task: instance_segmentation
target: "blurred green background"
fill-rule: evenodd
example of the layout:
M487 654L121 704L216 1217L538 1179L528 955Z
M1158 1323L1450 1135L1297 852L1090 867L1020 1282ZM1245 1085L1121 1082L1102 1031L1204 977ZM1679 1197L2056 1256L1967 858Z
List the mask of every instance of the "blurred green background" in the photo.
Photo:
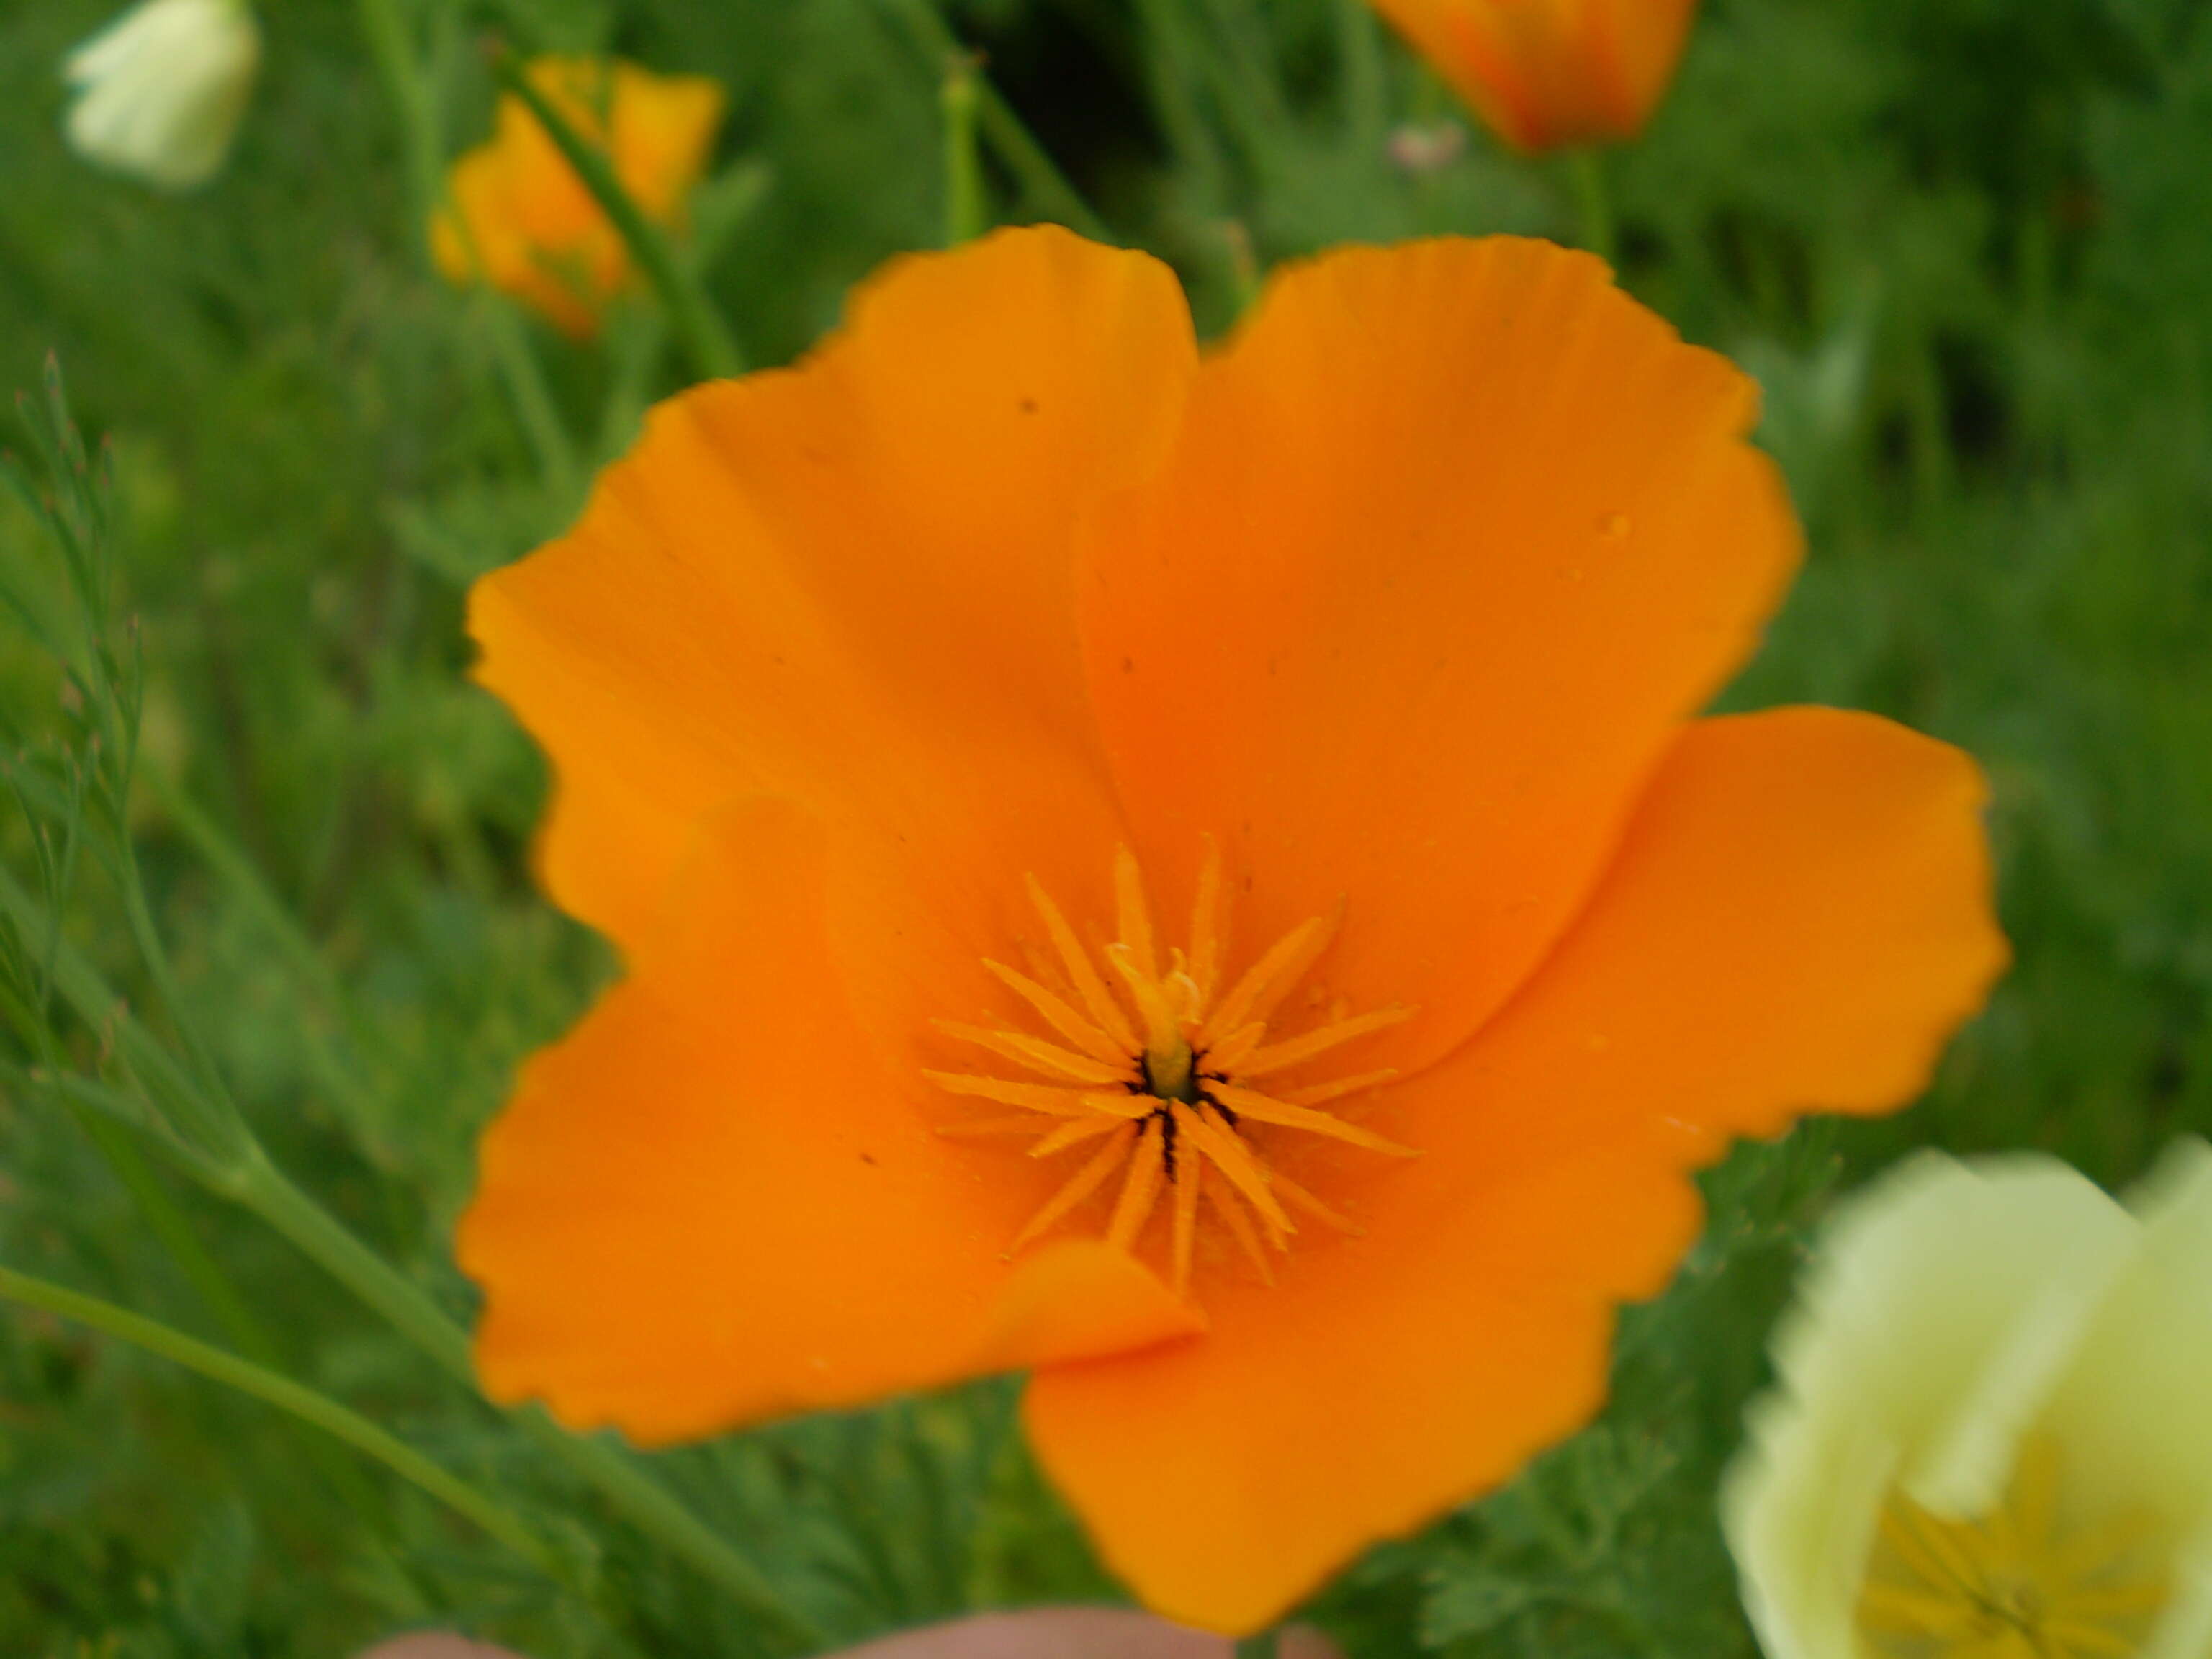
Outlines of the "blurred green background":
M1674 92L1643 142L1605 158L1627 286L1758 374L1814 549L1790 605L1732 704L1808 699L1879 709L1972 749L1990 767L2014 972L1914 1112L1743 1152L1711 1177L1712 1231L1670 1296L1627 1318L1613 1409L1516 1486L1360 1564L1314 1612L1366 1655L1749 1656L1711 1497L1808 1230L1834 1192L1911 1145L2047 1147L2113 1182L2212 1120L2212 6L2203 0L1710 0ZM605 952L534 895L524 862L543 772L501 709L464 682L463 587L564 523L585 469L620 449L643 401L682 384L682 368L642 307L586 349L441 286L421 258L401 129L347 0L270 4L264 74L231 167L210 189L167 198L87 169L59 142L59 58L106 17L107 0L0 0L0 381L33 389L56 349L87 429L112 436L122 501L121 580L145 649L141 780L130 817L185 1017L280 1164L458 1317L470 1306L447 1243L482 1126L521 1053L562 1030L608 970ZM776 1654L790 1645L579 1487L253 1218L164 1171L160 1193L271 1333L283 1369L368 1414L532 1519L579 1565L562 1589L416 1492L252 1402L75 1324L0 1308L0 1652L40 1656L328 1656L408 1626L456 1623L552 1658ZM1507 229L1576 238L1570 166L1504 155L1352 0L975 0L945 15L1118 237L1174 262L1209 333L1231 321L1247 270L1343 240ZM396 10L434 70L432 110L447 151L483 136L492 94L478 41L597 47L723 80L733 97L708 213L708 281L752 362L787 361L834 322L845 287L890 253L942 240L939 75L909 0L406 0ZM1113 1595L1013 1434L1006 1384L655 1458L659 1472L839 1638L975 1606ZM76 1113L21 1079L0 1088L0 1260L222 1342L225 1330ZM13 747L64 731L70 711L54 665L0 621L0 693ZM137 1006L151 1000L111 882L92 860L76 889L67 933ZM57 556L31 513L0 504L0 572L28 592L52 590ZM516 349L538 360L578 464L511 397ZM29 817L0 799L0 858L27 884L39 851ZM61 1018L58 1052L96 1070L111 1033ZM1000 216L1030 211L1012 176L992 173Z

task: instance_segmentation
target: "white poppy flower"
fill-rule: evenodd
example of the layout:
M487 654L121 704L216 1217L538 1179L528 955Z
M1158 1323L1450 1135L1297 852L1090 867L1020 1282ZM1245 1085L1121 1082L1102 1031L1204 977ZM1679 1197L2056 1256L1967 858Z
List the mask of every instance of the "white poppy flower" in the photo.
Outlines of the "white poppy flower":
M77 94L65 123L69 142L84 157L166 189L184 189L205 182L220 168L245 109L261 56L260 30L246 0L144 0L69 56L64 75Z
M2179 1146L2124 1207L2061 1163L2027 1155L1964 1164L1926 1153L1878 1182L1841 1211L1774 1346L1780 1386L1753 1409L1749 1439L1723 1492L1723 1516L1751 1617L1770 1659L2206 1659L2212 1655L2212 1151L2193 1140Z

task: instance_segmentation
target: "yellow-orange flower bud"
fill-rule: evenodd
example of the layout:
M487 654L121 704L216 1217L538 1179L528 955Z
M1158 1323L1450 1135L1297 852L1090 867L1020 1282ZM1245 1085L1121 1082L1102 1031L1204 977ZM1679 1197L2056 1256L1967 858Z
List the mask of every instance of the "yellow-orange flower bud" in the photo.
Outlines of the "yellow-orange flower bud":
M441 270L458 284L483 280L538 311L562 331L581 337L595 333L607 305L635 275L623 238L523 100L510 94L500 100L492 139L458 158L448 176L448 199L432 223L433 254ZM625 62L544 57L525 68L528 80L583 137L604 147L617 179L647 219L676 223L700 177L726 105L722 88L706 77L659 76Z

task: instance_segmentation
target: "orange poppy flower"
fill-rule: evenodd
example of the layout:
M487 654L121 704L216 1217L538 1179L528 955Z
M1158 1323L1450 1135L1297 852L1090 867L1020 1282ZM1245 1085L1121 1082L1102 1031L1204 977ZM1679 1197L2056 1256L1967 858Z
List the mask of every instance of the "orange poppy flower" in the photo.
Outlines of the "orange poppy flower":
M1875 1113L1910 1097L1999 968L1975 767L1959 752L1869 715L1812 709L1692 719L1753 647L1799 555L1778 473L1748 443L1753 386L1618 291L1594 258L1510 238L1337 252L1282 273L1234 339L1202 360L1174 276L1153 259L1036 228L899 262L860 292L843 329L798 368L702 386L662 405L570 535L478 584L471 611L483 681L520 712L557 769L542 872L557 901L622 945L629 974L568 1038L535 1057L486 1142L460 1257L487 1297L477 1357L487 1390L655 1443L1008 1368L1028 1368L1027 1433L1113 1567L1158 1612L1227 1632L1261 1626L1359 1549L1502 1480L1600 1404L1614 1304L1656 1292L1700 1224L1690 1170L1810 1107Z
M1642 130L1666 89L1682 52L1698 0L1371 0L1505 142L1524 151L1631 138Z
M561 329L580 337L595 333L607 304L630 283L634 273L624 240L526 105L510 93L498 101L493 137L456 160L448 175L448 202L432 221L432 252L441 272L459 285L481 278L536 309ZM726 104L722 88L709 78L658 76L631 64L586 58L541 58L526 65L524 75L584 137L604 147L617 177L647 218L675 223L702 173Z

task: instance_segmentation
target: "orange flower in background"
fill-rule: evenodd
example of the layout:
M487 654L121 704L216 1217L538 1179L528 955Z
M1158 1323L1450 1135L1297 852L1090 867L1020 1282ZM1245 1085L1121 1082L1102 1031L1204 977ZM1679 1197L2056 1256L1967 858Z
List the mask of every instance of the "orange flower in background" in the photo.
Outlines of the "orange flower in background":
M493 137L458 159L448 174L448 202L432 222L433 253L441 271L457 284L481 279L531 306L566 332L586 337L595 331L607 305L634 276L624 240L546 131L520 100L509 93L499 100ZM604 147L617 176L645 216L661 223L675 223L702 174L726 105L722 88L708 78L658 76L629 63L545 57L526 65L526 76L583 137Z
M1484 1489L1588 1419L1601 1401L1614 1304L1656 1292L1700 1225L1690 1171L1808 1108L1882 1112L1909 1098L2000 967L1975 767L1960 753L1871 716L1816 709L1692 719L1751 649L1796 563L1799 538L1776 470L1748 444L1753 386L1616 290L1596 259L1509 238L1337 252L1282 273L1233 340L1201 359L1173 275L1152 259L1037 228L897 263L860 291L844 328L798 368L702 386L660 407L572 533L476 588L481 674L549 750L559 781L540 854L554 896L621 945L629 973L568 1037L535 1057L487 1140L459 1253L486 1295L477 1361L488 1391L654 1443L1020 1367L1033 1445L1115 1570L1158 1611L1232 1633L1264 1626L1360 1548Z
M1525 151L1631 138L1642 130L1667 88L1682 51L1698 0L1371 0L1506 143Z

